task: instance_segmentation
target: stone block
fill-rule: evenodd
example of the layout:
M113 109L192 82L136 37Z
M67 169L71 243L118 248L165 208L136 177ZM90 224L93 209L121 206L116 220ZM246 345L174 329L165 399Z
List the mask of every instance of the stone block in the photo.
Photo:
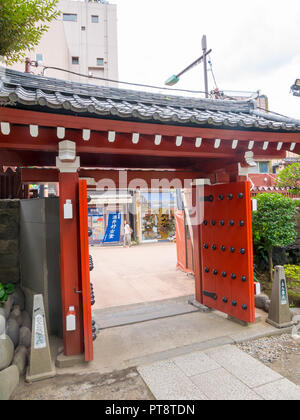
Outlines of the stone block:
M16 289L11 296L12 296L14 303L14 305L18 305L19 306L21 311L23 311L25 307L25 297L24 293L20 288L16 288Z
M30 317L27 311L22 311L22 315L21 313L22 319L22 326L25 327L26 327L31 330L32 322Z
M8 319L13 306L13 299L10 294L10 296L8 296L8 300L2 304L2 308L5 314L6 319Z
M33 316L32 324L31 346L29 366L26 375L26 382L33 382L54 377L56 374L55 368L52 361L45 315L43 299L43 295L34 295Z
M2 307L1 309L3 310L0 313L0 339L1 337L5 332L6 326L6 321L5 312Z
M235 400L233 401L242 400L259 400L263 399L260 397L252 390L235 377L228 372L223 368L218 369L198 375L194 376L191 378L194 384L211 400Z
M75 366L79 364L83 364L85 363L85 359L84 355L80 354L81 355L67 356L66 356L62 353L64 352L59 352L59 353L57 356L55 365L59 368L69 368Z
M0 240L0 255L15 255L19 253L19 241L17 240Z
M19 265L19 255L17 254L13 255L0 255L0 264L1 270L7 268L15 267Z
M291 400L298 401L300 400L300 387L285 378L281 378L283 379L255 388L255 392L260 395L263 399L268 400L272 400L277 401L281 400L283 401L287 401Z
M5 209L19 209L20 207L20 200L18 199L2 199L4 200L0 200L0 210Z
M266 313L269 313L271 301L269 298L265 303L265 305L264 309Z
M17 284L20 282L20 270L18 265L17 267L5 268L0 267L0 282L4 284L10 283Z
M218 369L220 366L214 361L208 357L205 353L201 352L196 352L173 359L175 364L189 377L210 371L211 370Z
M9 336L5 335L0 338L0 371L7 368L11 363L13 359L14 355L14 345Z
M157 400L207 400L207 398L203 392L194 384L172 360L168 360L166 361L158 362L148 366L139 367L138 371L150 389L152 393Z
M13 365L17 366L20 375L24 375L25 373L28 361L28 351L26 347L21 345L17 347L12 363Z
M260 295L255 295L255 307L259 309L263 309L264 311L265 307L266 301L270 299L269 298L267 295L263 294L258 294Z
M245 353L241 350L234 346L225 346L222 347L205 351L206 354L238 379L249 387L253 388L282 378L282 376L267 367L262 363Z
M17 367L18 366L13 365L1 371L0 372L0 400L9 400L9 399L13 392L15 390L19 383L19 371Z
M20 328L19 337L19 344L27 348L27 349L30 348L31 344L31 330L25 326Z
M275 269L274 279L273 283L271 299L269 314L267 321L269 323L277 328L284 328L293 325L292 320L292 316L289 307L288 293L287 289L285 273L284 267L280 266L276 266Z
M3 216L0 212L0 240L17 239L18 239L19 235L19 221L17 220L8 219L7 223L3 220Z
M20 328L22 325L22 317L20 307L18 305L14 305L10 314L10 318L12 318L16 320Z
M7 321L6 329L6 333L11 339L13 343L15 348L19 345L20 333L20 329L18 324L16 320L12 318L9 318Z

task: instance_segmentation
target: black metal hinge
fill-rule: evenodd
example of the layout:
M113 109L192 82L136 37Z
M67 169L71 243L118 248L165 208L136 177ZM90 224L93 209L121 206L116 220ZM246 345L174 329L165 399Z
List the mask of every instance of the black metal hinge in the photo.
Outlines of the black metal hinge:
M216 301L218 298L217 294L212 292L202 291L204 292L202 292L204 296L208 297Z
M210 196L202 196L200 199L200 201L209 202L213 202L214 200L214 196L212 195L208 195Z

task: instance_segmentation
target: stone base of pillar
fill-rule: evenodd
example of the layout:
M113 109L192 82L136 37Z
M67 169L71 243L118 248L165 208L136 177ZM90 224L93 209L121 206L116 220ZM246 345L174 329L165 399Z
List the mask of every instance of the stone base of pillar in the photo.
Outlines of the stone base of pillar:
M56 367L59 368L69 368L79 364L86 364L84 354L72 356L67 356L63 354L65 353L59 353L56 359Z

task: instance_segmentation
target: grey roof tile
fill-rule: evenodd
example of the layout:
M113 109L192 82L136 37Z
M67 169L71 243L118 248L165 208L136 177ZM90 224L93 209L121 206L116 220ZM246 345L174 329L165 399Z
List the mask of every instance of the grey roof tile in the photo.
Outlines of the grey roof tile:
M148 92L97 86L80 83L76 83L14 71L7 69L0 68L2 76L0 80L0 105L30 107L40 107L47 113L47 108L69 113L90 115L95 118L103 118L111 116L118 119L125 120L152 121L158 123L165 123L212 127L237 128L244 128L258 130L291 131L300 132L300 121L263 112L256 109L255 101L251 100L240 101L224 100L217 100L160 94Z

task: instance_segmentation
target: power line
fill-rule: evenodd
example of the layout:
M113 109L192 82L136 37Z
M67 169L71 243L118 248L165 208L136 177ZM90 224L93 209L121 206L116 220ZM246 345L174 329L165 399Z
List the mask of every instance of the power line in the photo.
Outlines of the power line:
M52 66L42 66L43 70L42 74L44 77L45 70L49 69L61 71L83 77L91 79L106 81L114 83L122 84L131 86L135 86L154 89L163 90L192 93L197 94L199 93L204 94L207 92L203 91L199 91L183 89L173 88L161 87L152 85L129 82L119 81L111 79L103 78L96 76L87 75L68 70ZM287 116L270 110L266 111L267 110L263 108L258 106L255 108L261 110L267 113L272 114L289 119ZM236 97L225 95L227 99L233 100L237 100ZM213 73L212 66L211 66L211 70L214 80L215 85L218 90L216 80ZM211 65L211 61L209 58L209 64ZM235 91L238 92L243 92L241 91ZM233 90L229 92L234 92Z
M209 58L208 62L210 66L210 70L214 81L215 87L217 90L218 88L215 77L213 70L212 63L210 55Z
M119 81L111 79L103 78L95 76L87 75L68 70L56 67L48 66L42 66L43 68L43 77L44 75L45 70L49 69L61 71L65 72L82 77L92 79L105 81L113 83L123 84L125 85L142 87L162 90L175 91L181 92L196 93L194 94L200 93L205 94L205 92L203 91L199 91L183 89L172 88L162 87L144 84L135 83L129 82Z

